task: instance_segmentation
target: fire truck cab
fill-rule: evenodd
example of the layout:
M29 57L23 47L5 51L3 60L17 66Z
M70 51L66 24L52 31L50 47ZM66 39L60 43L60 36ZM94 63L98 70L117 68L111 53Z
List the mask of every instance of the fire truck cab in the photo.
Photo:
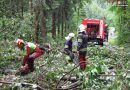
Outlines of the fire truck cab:
M87 26L86 31L88 34L88 41L96 42L100 45L103 45L103 43L106 37L107 39L108 35L105 24L105 21L101 19L89 19L85 18L83 19L82 20L82 24Z

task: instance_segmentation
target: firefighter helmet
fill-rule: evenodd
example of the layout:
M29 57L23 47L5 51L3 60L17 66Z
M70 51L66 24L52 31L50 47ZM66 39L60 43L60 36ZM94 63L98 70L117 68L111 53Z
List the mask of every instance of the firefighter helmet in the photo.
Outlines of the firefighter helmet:
M16 39L15 42L17 46L21 46L19 45L24 44L24 41L21 39Z
M69 33L67 37L64 38L67 40L69 40L75 36L75 34L73 33Z
M86 30L84 29L88 28L84 25L82 23L79 27L79 32L82 32Z
M72 38L76 35L73 33L69 33L69 35L68 36Z

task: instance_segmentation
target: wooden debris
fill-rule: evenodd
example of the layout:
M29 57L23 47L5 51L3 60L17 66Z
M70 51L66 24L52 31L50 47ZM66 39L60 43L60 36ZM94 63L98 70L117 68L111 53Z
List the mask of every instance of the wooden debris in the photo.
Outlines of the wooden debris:
M39 85L28 83L24 82L24 83L13 82L1 81L0 82L0 83L5 84L15 84L17 86L31 86L33 89L38 90L43 90L42 87L39 86Z

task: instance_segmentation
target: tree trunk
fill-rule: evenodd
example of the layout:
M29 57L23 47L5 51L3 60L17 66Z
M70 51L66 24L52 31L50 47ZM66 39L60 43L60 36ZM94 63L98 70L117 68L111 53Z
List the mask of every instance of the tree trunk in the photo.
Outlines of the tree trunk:
M11 0L11 6L12 4L11 11L11 16L14 16L15 14L14 6L15 7L13 0L12 2Z
M18 8L17 13L19 13L19 17L23 18L23 0L18 0L17 7L18 7L17 10Z
M29 12L31 16L33 13L33 5L32 0L29 0Z
M56 36L56 26L55 21L56 23L55 11L52 15L52 38L55 38Z
M60 33L60 18L58 16L58 24L57 22L58 26L57 24L58 29L57 32L59 37Z
M19 12L20 8L19 10L20 4L19 6L20 1L18 0L16 2L16 8L17 6L16 10L18 14Z
M67 21L65 21L65 25L64 29L65 27L64 33L68 32L67 31Z
M34 39L37 44L38 42L38 36L39 26L38 21L39 13L40 12L36 13L35 19L34 24L35 22L35 35Z
M58 24L57 29L57 33L59 37L60 35L60 24Z
M21 0L21 15L23 19L23 14L24 10L23 5L23 0Z
M63 31L64 27L64 22L62 20L61 30L62 28L61 32L61 36L63 39L64 35L64 29Z
M46 40L46 21L44 13L44 11L41 12L42 16L42 23L41 28L42 30L43 42L46 42L47 38Z
M61 29L61 35L63 39L64 33L64 29L63 31L64 27L64 18L63 14L64 16L63 12L62 10L62 23L61 27L62 31Z

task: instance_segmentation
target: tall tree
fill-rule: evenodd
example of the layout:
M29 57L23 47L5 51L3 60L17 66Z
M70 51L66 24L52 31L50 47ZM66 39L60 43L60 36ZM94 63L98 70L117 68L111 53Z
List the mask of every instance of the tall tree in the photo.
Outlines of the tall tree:
M55 38L56 36L56 16L54 11L52 14L52 38Z
M39 13L41 12L38 11L35 16L35 21L34 22L35 26L34 24L35 28L35 32L34 35L35 33L34 37L35 35L34 39L37 44L38 42L38 37L39 33L38 35L39 31L39 25L38 21Z
M72 28L68 26L71 25L70 23L72 20L75 9L74 8L78 6L76 5L80 5L77 3L82 3L82 0L71 0L73 1L67 0L36 0L34 3L35 12L39 11L40 13L38 19L39 17L39 21L38 21L40 29L42 30L43 38L44 40L46 36L46 33L48 30L47 26L45 26L51 23L52 27L51 25L52 31L51 30L52 34L52 37L55 38L56 36L56 32L58 32L58 35L60 31L61 33L62 38L65 34L63 33L68 32L64 30L68 30L69 32L69 28ZM51 15L52 19L53 20L49 20L48 22L45 22ZM41 21L40 23L40 19L43 19L42 23Z
M33 4L32 0L29 0L29 12L32 16L33 12Z

